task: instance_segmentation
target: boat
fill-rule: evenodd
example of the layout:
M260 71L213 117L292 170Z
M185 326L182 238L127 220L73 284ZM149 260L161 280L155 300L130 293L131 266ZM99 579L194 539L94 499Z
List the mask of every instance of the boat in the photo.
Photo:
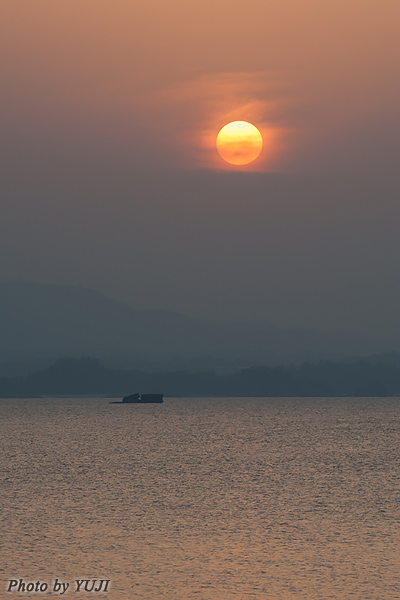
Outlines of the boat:
M123 397L121 403L163 403L163 394L144 394L140 395L136 393L134 394Z

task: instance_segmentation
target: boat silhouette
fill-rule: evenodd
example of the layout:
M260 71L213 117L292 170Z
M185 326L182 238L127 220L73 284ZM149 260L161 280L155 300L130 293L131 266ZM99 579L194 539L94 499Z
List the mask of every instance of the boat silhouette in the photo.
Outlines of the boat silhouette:
M144 394L140 395L137 393L123 397L119 403L125 403L123 404L132 403L163 403L163 394Z

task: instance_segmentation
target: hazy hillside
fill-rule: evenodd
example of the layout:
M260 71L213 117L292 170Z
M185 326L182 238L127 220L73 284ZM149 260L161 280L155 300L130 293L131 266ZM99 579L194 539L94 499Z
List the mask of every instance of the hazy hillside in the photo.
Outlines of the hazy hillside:
M47 359L69 356L117 357L122 360L146 357L158 360L170 360L174 355L186 359L206 356L234 360L260 361L274 363L285 361L368 354L394 350L385 340L374 340L356 334L334 333L325 333L303 330L284 330L264 322L228 323L214 323L163 310L136 310L117 301L107 298L95 291L75 286L38 284L22 282L0 283L0 362Z

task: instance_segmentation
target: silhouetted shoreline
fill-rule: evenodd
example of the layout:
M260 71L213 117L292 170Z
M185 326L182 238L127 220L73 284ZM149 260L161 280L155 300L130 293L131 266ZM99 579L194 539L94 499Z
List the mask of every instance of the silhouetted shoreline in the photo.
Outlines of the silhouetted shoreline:
M360 359L350 362L321 361L317 363L304 363L298 366L293 365L273 367L263 365L239 370L232 374L220 375L212 371L191 373L186 371L146 373L148 372L111 369L104 367L96 358L67 358L58 360L50 367L25 376L7 377L0 378L0 398L30 398L48 396L96 396L113 398L126 396L139 388L143 394L150 394L161 389L165 397L214 397L218 396L235 397L326 397L346 396L365 397L395 396L400 395L400 367L395 364L380 363L375 360Z

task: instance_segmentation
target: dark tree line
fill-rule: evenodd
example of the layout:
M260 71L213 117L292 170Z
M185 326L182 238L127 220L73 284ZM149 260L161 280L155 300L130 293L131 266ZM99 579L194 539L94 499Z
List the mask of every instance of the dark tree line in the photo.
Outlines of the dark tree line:
M197 373L184 371L152 373L104 368L98 360L89 358L73 359L59 359L49 368L22 377L0 378L0 397L29 397L61 395L82 395L121 396L133 393L162 393L166 396L267 396L271 397L310 396L400 396L400 367L394 365L371 363L366 360L359 360L351 363L324 361L315 364L305 363L298 366L291 365L274 367L260 366L243 369L230 375L218 375L213 371Z

